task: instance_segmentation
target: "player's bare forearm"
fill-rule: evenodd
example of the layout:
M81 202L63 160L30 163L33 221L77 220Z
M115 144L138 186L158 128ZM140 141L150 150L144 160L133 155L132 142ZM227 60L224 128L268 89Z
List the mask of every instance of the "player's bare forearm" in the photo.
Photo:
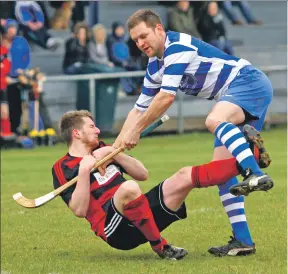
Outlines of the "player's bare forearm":
M142 131L148 126L152 123L158 118L170 107L174 100L176 96L171 94L161 91L155 96L151 104L146 111L136 122L134 129L140 133Z
M148 179L148 171L142 163L138 160L125 154L126 153L120 153L114 157L114 160L118 163L126 170L127 174L131 176L134 179L140 181L144 181Z
M134 108L129 112L129 113L123 126L120 133L119 134L115 141L113 146L117 148L120 146L122 138L128 130L129 130L134 127L135 124L138 119L142 116L142 112Z
M69 207L77 217L82 217L82 218L86 217L89 205L90 199L90 170L88 169L79 169L79 173L78 176L79 178L77 182L76 187L72 195L71 199L69 203Z

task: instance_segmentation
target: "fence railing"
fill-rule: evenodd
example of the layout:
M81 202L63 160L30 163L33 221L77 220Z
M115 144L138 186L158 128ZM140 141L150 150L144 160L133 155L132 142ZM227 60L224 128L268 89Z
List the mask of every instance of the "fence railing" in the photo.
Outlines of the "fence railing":
M48 82L76 81L87 80L89 81L89 90L90 110L95 118L95 100L97 95L95 91L96 90L97 80L112 79L119 78L136 77L140 77L145 76L145 71L132 71L130 72L104 73L89 74L81 75L69 75L51 76L47 76L45 81ZM177 129L178 133L182 133L184 130L183 125L183 121L184 117L182 109L183 105L183 98L184 94L179 92L178 99L178 107L177 105L178 112L178 116ZM268 66L258 67L269 76L270 73L283 72L287 71L287 65L276 65L274 66Z

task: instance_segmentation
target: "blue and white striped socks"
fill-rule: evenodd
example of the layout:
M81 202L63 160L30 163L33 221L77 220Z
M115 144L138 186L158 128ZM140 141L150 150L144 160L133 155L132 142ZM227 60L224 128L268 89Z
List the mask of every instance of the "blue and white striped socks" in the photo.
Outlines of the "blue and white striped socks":
M246 218L244 206L244 197L240 196L238 197L230 194L229 189L231 186L237 184L238 182L235 176L226 183L218 186L219 190L219 195L221 199L222 203L227 214L234 233L235 238L245 244L251 246L253 245L253 241L252 241L248 225Z
M264 174L259 167L255 159L243 134L238 127L230 123L222 122L216 129L214 133L216 136L228 150L236 159L240 165L243 170L250 168L253 174L258 175L262 175Z

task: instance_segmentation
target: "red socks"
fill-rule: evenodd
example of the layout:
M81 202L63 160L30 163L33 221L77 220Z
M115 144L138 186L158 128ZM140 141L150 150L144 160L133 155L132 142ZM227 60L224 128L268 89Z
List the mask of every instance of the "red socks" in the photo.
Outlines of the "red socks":
M222 184L226 182L231 178L235 176L240 175L236 165L236 158L231 158L229 159L214 161L200 166L196 166L192 167L191 176L192 183L194 187L200 188L203 187L207 187Z
M1 120L1 133L5 135L6 134L11 134L11 126L9 118L3 119L2 117Z
M124 210L124 216L136 226L142 233L151 244L152 248L155 252L160 252L165 244L167 244L166 240L162 239L158 228L155 222L154 217L152 212L148 201L145 195L142 194L141 196L125 205Z

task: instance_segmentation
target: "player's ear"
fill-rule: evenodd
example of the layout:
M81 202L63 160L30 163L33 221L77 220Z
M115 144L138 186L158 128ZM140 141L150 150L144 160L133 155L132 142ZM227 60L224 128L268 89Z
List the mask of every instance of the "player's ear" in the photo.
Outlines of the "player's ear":
M158 24L156 25L154 30L157 35L161 35L162 32L163 34L164 29L162 24Z
M163 25L161 24L156 24L155 29L156 33L158 34L163 31L164 31Z
M80 137L80 133L78 129L73 129L72 132L72 137L79 139Z

